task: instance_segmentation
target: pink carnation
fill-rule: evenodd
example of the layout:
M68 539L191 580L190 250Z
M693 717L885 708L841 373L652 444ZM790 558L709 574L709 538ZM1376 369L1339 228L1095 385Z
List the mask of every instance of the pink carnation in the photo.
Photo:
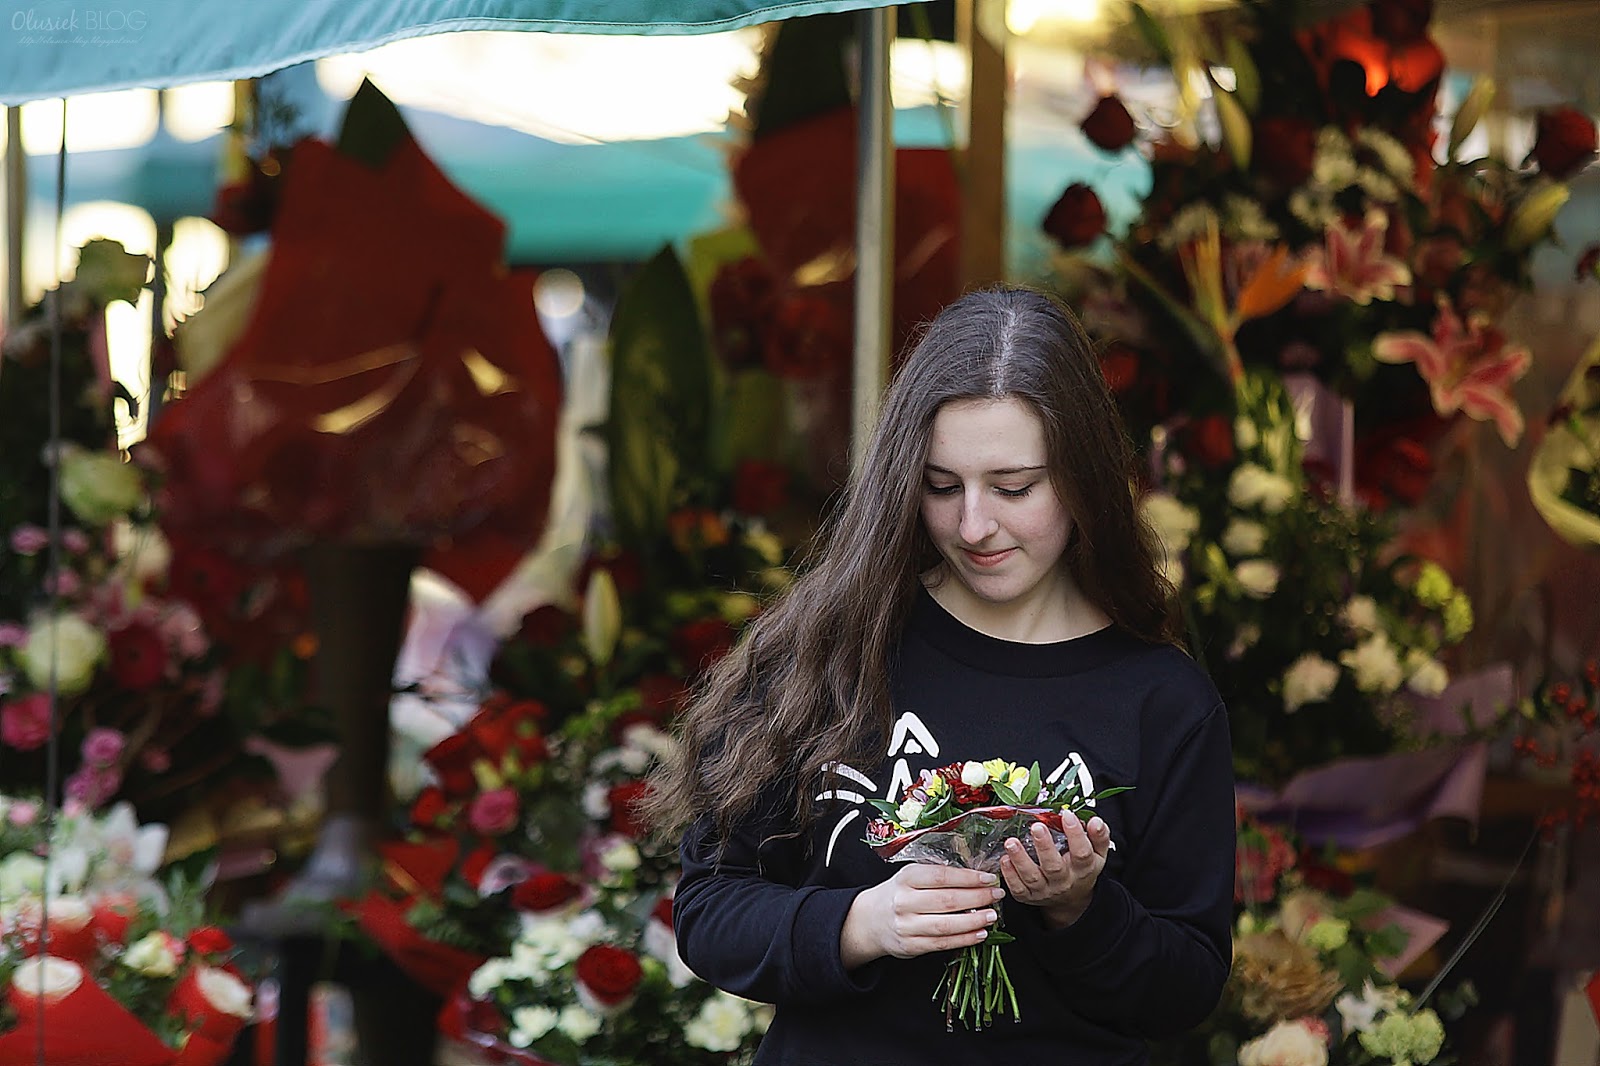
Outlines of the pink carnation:
M94 809L109 801L122 785L122 774L114 768L99 768L85 765L69 777L65 786L67 796L81 804L81 809Z
M19 623L6 621L8 622L0 622L0 648L11 647L21 647L26 643L28 636L28 629Z
M469 811L469 823L474 831L485 836L497 835L508 831L516 825L520 811L519 801L516 792L508 787L483 792L475 798Z
M86 736L82 745L82 756L85 762L91 766L103 769L114 765L119 761L126 747L126 738L121 732L109 728L101 727L91 730Z
M7 702L0 710L0 740L6 745L19 751L29 751L39 748L49 740L51 719L49 698L45 693L36 692Z
M81 530L73 528L65 530L62 536L62 542L67 551L76 555L81 555L88 551L91 545L89 537Z
M49 540L47 531L37 526L24 524L13 528L10 538L10 545L17 554L25 556L33 556L48 546Z

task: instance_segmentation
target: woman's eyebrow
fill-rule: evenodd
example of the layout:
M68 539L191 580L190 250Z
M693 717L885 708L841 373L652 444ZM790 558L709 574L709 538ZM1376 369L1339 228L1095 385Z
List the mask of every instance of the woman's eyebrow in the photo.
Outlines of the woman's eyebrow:
M1046 470L1046 465L1041 465L1000 468L984 472L989 476L1001 476L1024 473L1031 473ZM955 472L934 464L925 464L926 471L951 476L956 476Z

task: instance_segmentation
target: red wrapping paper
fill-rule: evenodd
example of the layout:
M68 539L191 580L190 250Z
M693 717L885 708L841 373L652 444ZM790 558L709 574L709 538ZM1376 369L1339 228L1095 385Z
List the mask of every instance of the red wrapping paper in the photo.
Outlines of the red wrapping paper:
M504 226L454 187L409 138L403 138L378 170L313 140L296 146L274 231L272 253L247 325L216 367L154 424L149 439L153 465L166 469L161 499L165 524L242 551L279 550L314 540L425 543L458 535L498 533L532 546L542 526L553 472L561 372L532 307L530 279L509 276L501 259Z
M47 956L21 964L4 996L17 1013L18 1026L0 1037L0 1066L37 1066L40 1024L42 1019L45 1066L173 1066L175 1054L71 961ZM41 1019L38 992L40 966L45 967L47 992Z
M405 920L408 905L373 894L354 905L354 911L362 928L408 976L440 997L449 997L464 985L473 972L488 959L484 956L426 939Z
M476 1048L493 1062L510 1066L558 1066L528 1050L516 1048L495 1033L501 1024L499 1014L492 1004L475 1000L464 991L458 991L445 1005L441 1012L439 1030L443 1035Z

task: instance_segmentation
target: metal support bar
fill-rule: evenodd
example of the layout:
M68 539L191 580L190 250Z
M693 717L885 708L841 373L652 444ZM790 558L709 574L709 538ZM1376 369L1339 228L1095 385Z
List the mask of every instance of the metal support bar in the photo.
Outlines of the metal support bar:
M894 253L894 154L890 84L890 47L895 35L896 15L893 7L862 11L859 16L859 116L855 302L851 460L857 469L876 420L886 378L892 339L892 304Z
M3 323L9 328L19 323L24 310L24 265L23 258L27 195L27 167L21 129L21 109L20 105L6 108L5 187L6 191L5 226L6 285Z

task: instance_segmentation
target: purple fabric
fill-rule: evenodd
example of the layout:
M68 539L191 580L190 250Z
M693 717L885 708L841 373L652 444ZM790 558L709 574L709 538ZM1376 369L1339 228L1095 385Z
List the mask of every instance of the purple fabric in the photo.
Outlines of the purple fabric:
M1501 710L1516 700L1515 674L1510 664L1501 662L1455 679L1438 697L1412 697L1415 713L1414 731L1420 736L1435 733L1458 736L1466 732L1468 728L1479 729L1492 725Z
M1319 379L1310 373L1290 373L1283 376L1283 383L1297 415L1297 421L1310 430L1304 442L1303 460L1322 464L1331 470L1340 502L1348 504L1354 500L1354 439L1353 406Z

